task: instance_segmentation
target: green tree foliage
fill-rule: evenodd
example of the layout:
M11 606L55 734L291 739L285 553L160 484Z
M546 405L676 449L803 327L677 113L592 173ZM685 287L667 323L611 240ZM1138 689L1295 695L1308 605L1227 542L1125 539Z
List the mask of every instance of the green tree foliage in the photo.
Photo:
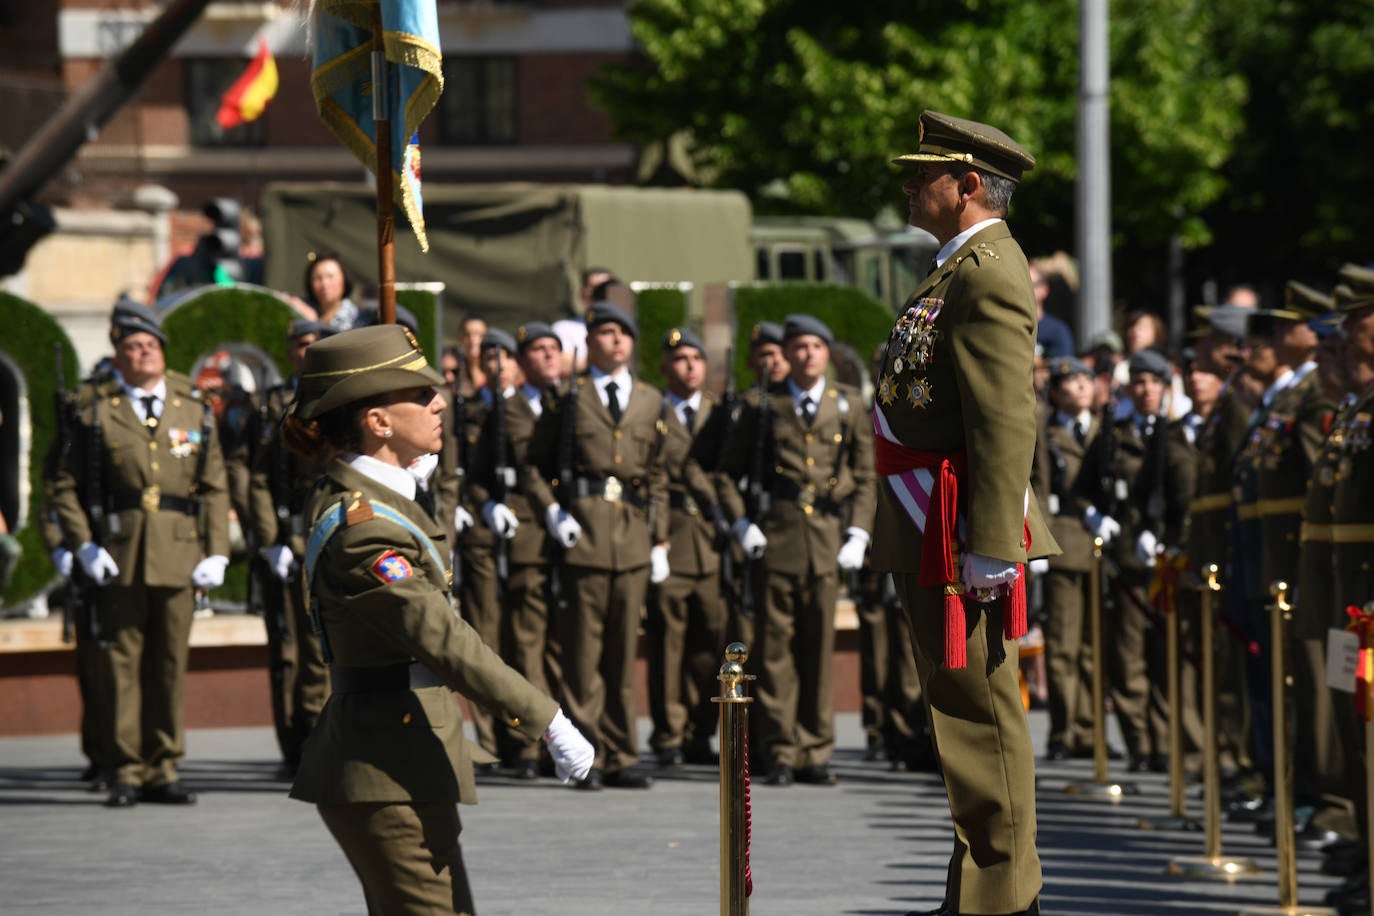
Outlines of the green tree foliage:
M603 71L594 88L624 138L642 142L659 141L687 129L700 173L716 184L745 190L763 211L872 215L890 203L905 212L891 156L917 146L918 114L926 107L997 124L1037 155L1038 165L1018 193L1015 216L1019 234L1035 247L1072 246L1075 114L1078 94L1077 2L1068 1L970 0L955 4L918 0L874 0L856 5L800 0L638 0L629 11L645 59ZM1246 84L1217 57L1212 6L1188 0L1155 0L1146 4L1111 5L1112 112L1115 228L1134 243L1159 244L1178 232L1192 245L1209 238L1201 213L1225 188L1217 169L1227 160L1239 131Z

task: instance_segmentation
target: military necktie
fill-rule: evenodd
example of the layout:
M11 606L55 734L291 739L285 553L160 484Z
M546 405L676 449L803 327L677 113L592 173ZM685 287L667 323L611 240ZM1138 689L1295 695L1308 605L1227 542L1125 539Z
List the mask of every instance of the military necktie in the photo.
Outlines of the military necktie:
M437 508L435 494L428 489L417 485L415 497L415 501L432 519L436 518Z
M605 391L607 399L607 405L615 425L619 426L622 415L622 411L618 396L618 387L614 381L608 381L605 387Z
M1076 420L1073 425L1073 431L1075 439L1079 446L1085 446L1086 442L1086 429L1084 423L1080 420Z
M153 395L145 395L140 398L145 408L145 426L150 429L156 429L158 425L158 417L156 409L156 403L158 399Z
M801 402L802 416L805 422L808 426L812 425L815 418L815 402L808 396L804 396Z
M689 405L683 407L684 421L684 425L689 433L693 432L696 418L696 410Z

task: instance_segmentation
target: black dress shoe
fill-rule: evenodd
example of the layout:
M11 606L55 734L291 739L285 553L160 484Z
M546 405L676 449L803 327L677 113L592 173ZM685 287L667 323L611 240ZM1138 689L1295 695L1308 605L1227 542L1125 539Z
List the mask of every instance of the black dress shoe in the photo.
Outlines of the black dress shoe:
M958 912L942 906L933 910L917 912L913 911L906 914L906 916L959 916ZM1038 900L1032 902L1031 906L1021 911L1006 915L1009 916L1040 916L1040 910Z
M765 784L775 786L791 786L795 780L793 770L789 765L783 764L777 764L767 775L764 780Z
M298 770L298 763L289 761L282 761L275 770L275 778L280 781L294 781Z
M604 784L610 788L633 789L646 789L652 786L653 778L647 774L627 768L608 772L604 775Z
M1049 761L1062 761L1070 758L1071 754L1070 750L1063 742L1057 741L1053 741L1049 743L1045 756L1045 759Z
M185 787L180 780L154 786L144 786L142 792L142 801L151 803L181 805L195 804L197 799L196 795Z
M1164 773L1168 772L1169 767L1167 755L1159 753L1152 753L1146 756L1146 766L1150 772L1159 773Z
M1266 820L1272 820L1274 816L1272 800L1265 798L1257 798L1251 797L1234 802L1227 806L1226 815L1228 821L1239 823L1256 823Z
M1344 838L1335 831L1331 830L1309 823L1301 830L1296 833L1295 841L1298 848L1309 851L1320 851Z
M95 763L90 763L82 772L78 779L83 782L89 782L95 779L101 772L99 767Z
M687 745L684 755L687 764L715 766L719 765L719 754L711 748L710 744L694 744Z
M87 791L95 793L102 792L108 792L112 786L112 780L105 774L99 773L88 782Z
M796 771L795 778L798 783L814 785L832 786L838 784L838 778L831 768L826 765L802 767Z
M594 791L600 791L604 785L603 773L601 769L594 767L588 771L586 776L579 780L574 780L574 784L579 790Z
M139 791L137 787L127 783L116 782L112 786L104 805L111 808L127 808L135 806L139 800Z
M669 748L665 748L657 752L656 756L657 764L660 768L677 768L683 766L685 762L685 756L683 750L679 747L673 747Z
M535 760L522 760L517 761L512 776L516 779L529 781L539 779L539 762Z
M1088 743L1074 748L1071 755L1074 759L1094 759L1095 753L1092 743ZM1107 756L1109 760L1116 761L1124 759L1124 755L1122 751L1109 745L1107 748ZM1136 760L1135 756L1132 756L1132 763L1134 766Z

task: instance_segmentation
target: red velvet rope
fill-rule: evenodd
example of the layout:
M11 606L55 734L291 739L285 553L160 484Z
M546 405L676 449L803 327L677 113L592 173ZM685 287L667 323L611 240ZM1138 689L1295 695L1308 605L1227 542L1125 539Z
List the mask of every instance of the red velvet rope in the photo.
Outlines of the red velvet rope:
M744 791L745 837L744 851L745 863L745 898L752 896L753 883L750 856L752 827L752 813L750 771L749 738L746 729L743 748L743 777Z

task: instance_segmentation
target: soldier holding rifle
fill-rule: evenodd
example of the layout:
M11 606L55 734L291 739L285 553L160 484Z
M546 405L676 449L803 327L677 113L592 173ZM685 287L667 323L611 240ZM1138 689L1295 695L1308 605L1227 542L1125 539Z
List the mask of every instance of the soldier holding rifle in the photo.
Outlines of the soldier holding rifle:
M120 387L93 399L82 423L91 434L79 438L53 483L53 501L67 546L99 588L100 628L111 643L101 683L113 703L109 740L113 781L107 805L122 808L144 801L187 805L196 798L180 781L176 767L185 754L182 701L195 589L210 589L222 584L228 553L226 478L213 423L185 377L165 372L164 336L152 310L131 307L116 318L111 334ZM81 498L82 477L93 472L103 476L104 506L88 507Z

